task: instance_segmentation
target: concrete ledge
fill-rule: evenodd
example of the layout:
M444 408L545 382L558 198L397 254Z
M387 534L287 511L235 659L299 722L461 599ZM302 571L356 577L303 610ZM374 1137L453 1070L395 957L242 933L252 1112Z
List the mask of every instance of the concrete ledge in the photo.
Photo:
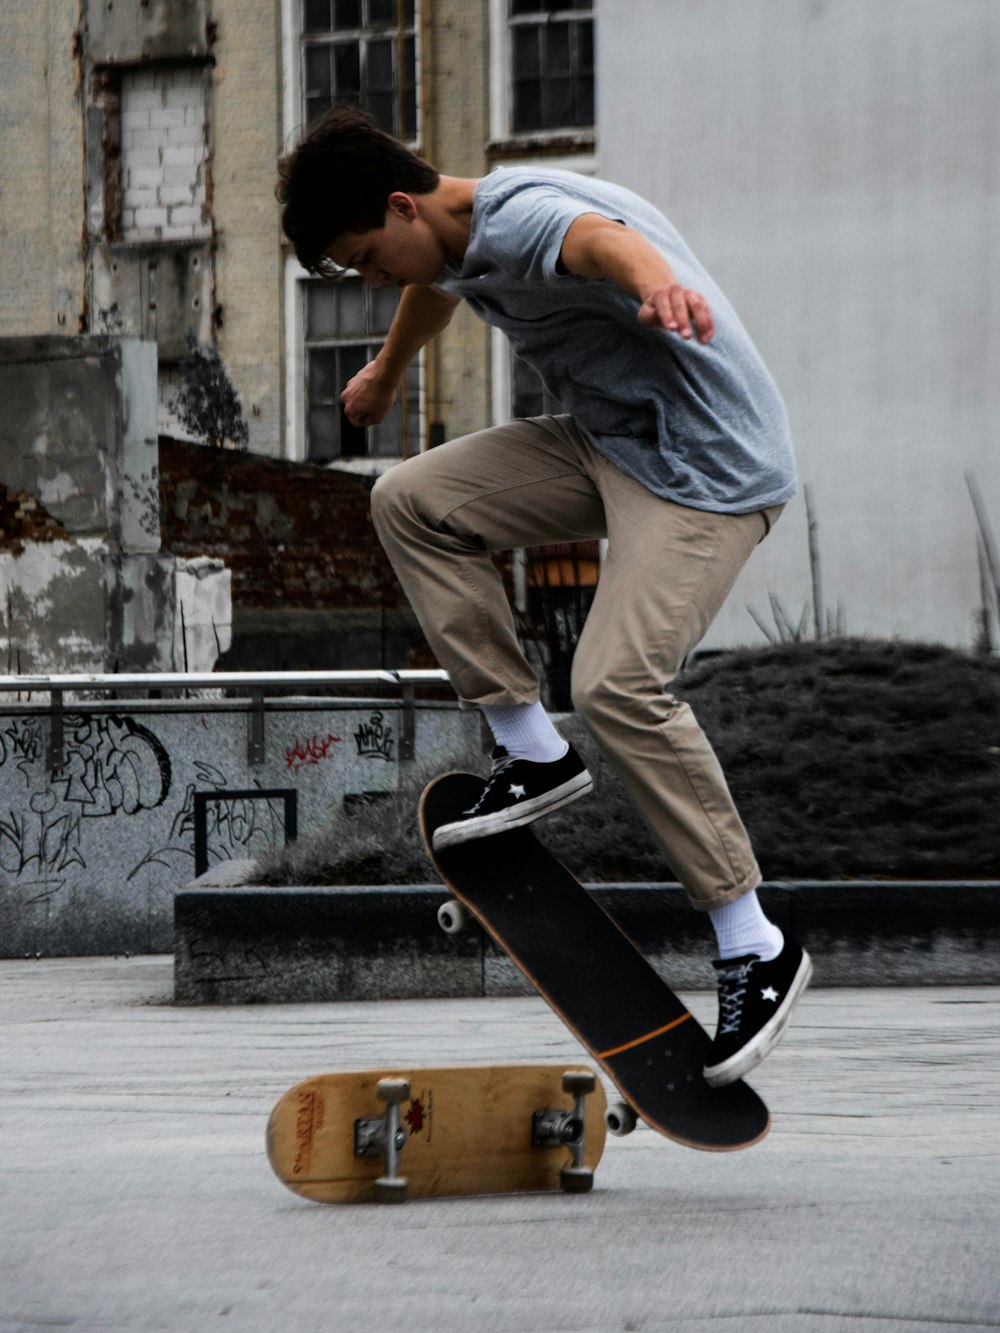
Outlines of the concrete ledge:
M443 889L420 886L399 887L190 889L179 892L175 900L175 1000L180 1003L243 1003L434 997L468 997L482 994L482 949L478 930L456 938L443 935L436 923L437 908L448 896Z
M517 995L531 992L517 970L478 927L459 937L445 936L436 925L436 910L449 896L441 886L221 888L196 882L175 898L175 999L180 1003L243 1003ZM773 920L794 930L813 954L816 985L825 986L1000 984L1000 884L995 881L912 883L850 881L763 885L760 896ZM678 885L625 884L596 887L595 895L675 988L713 988L712 957L714 938L705 915L692 911Z

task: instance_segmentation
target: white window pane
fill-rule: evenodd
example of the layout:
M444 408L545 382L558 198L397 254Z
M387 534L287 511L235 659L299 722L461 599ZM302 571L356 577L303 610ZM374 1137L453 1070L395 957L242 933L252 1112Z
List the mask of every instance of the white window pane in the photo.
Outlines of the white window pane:
M313 461L330 461L337 457L339 452L338 429L340 411L337 407L313 407L308 410L308 434L307 457Z
M371 332L378 335L384 335L389 329L398 304L398 289L392 287L372 288L372 317Z
M337 329L337 288L312 282L307 288L307 337L312 340L326 338L335 336Z
M337 285L335 289L338 299L338 307L339 317L337 331L340 336L359 336L365 333L364 304L364 295L362 283L348 280Z

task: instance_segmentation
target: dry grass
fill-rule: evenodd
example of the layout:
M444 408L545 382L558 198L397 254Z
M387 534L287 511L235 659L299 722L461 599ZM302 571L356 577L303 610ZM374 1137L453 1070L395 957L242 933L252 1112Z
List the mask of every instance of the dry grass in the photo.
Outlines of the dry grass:
M1000 878L1000 661L940 647L864 640L787 644L724 654L686 672L670 688L691 703L715 746L767 878ZM415 814L422 777L366 813L340 816L330 828L266 859L260 869L275 883L413 883L435 878L420 841ZM671 877L665 861L616 778L577 718L562 728L585 755L596 778L597 794L546 819L544 840L586 881L657 880Z

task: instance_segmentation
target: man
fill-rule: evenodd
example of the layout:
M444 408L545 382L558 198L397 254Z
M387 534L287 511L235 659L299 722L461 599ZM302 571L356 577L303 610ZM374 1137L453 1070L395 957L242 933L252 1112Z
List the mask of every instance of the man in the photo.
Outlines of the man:
M702 638L754 547L766 536L796 486L784 404L733 310L668 221L653 207L627 190L568 172L500 168L481 180L443 176L352 108L334 107L279 166L284 229L306 270L328 276L353 269L371 284L400 287L399 308L381 352L343 389L342 402L352 424L371 426L386 418L412 356L448 323L460 299L507 335L515 352L536 368L567 414L518 421L450 442L389 469L372 491L376 529L429 641L464 704L481 708L497 740L493 770L480 800L457 822L437 831L437 847L532 821L591 790L582 760L552 726L521 648L491 553L540 544L607 537L607 558L573 665L573 702L625 782L696 908L709 912L719 944L720 1022L704 1074L718 1087L744 1076L777 1042L812 971L808 955L765 917L755 893L762 877L716 758L690 709L664 690L687 654Z

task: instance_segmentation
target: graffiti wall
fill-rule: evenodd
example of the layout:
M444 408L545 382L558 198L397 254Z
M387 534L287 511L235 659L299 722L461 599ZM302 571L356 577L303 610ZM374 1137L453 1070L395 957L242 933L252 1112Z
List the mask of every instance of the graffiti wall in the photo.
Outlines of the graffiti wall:
M0 957L171 951L173 893L195 877L196 793L207 793L203 845L208 864L249 858L284 840L289 791L295 793L299 834L320 826L338 810L345 794L392 790L413 766L443 768L466 762L479 748L478 716L449 705L418 705L411 715L414 760L399 757L407 720L398 702L327 704L298 701L253 715L241 700L198 704L165 702L149 710L115 703L76 713L67 705L59 744L53 753L50 717L26 705L7 705L0 714Z

